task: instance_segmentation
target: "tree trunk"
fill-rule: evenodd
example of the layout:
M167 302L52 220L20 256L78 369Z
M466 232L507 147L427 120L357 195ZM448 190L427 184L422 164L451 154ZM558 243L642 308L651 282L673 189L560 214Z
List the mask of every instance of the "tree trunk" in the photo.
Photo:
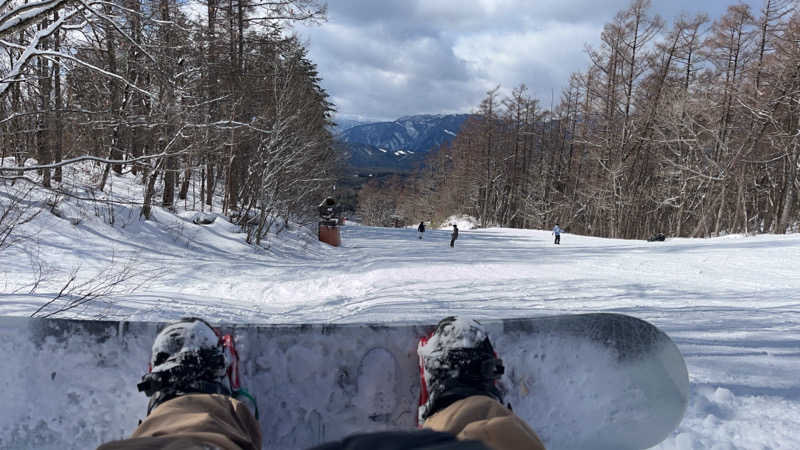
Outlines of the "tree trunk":
M61 87L61 57L55 57L54 62L53 74L54 82L54 96L55 102L54 127L54 144L53 161L57 163L61 162L63 155L63 109ZM60 30L56 30L55 37L54 50L57 52L61 50ZM54 172L54 180L60 183L62 180L62 169L59 165ZM54 22L59 19L58 12L54 12Z
M783 209L781 213L776 232L780 234L785 234L788 229L794 213L794 207L796 200L796 194L797 168L800 163L800 152L798 143L794 142L792 148L792 152L788 176L786 178L784 189Z
M155 184L160 172L160 168L163 160L159 160L149 177L145 190L144 199L142 208L141 212L141 216L144 216L145 220L149 220L151 216L151 210L152 200L154 196L155 190Z
M175 183L177 167L175 156L166 156L165 159L164 178L164 182L162 202L162 206L169 209L174 208L175 188ZM161 149L163 150L164 146L162 144Z
M206 168L206 204L210 207L209 212L213 206L213 198L215 187L215 174L213 162L208 161Z
M188 161L187 160L186 165L184 171L184 175L179 193L179 199L186 200L190 183L192 171Z
M41 165L49 164L51 159L50 154L50 135L49 131L51 106L50 101L51 90L49 68L48 60L44 58L38 58L38 68L39 112L37 115L37 129L36 133L37 157L38 163ZM40 170L42 185L47 188L51 188L51 170L47 168ZM44 29L49 25L46 19L39 27L39 31ZM43 48L47 49L47 43L44 38L41 44Z
M168 49L167 53L168 57L165 66L166 71L162 85L162 105L165 116L165 126L160 137L158 147L160 151L172 151L169 146L176 128L177 110L174 88L171 82L174 71L172 59L174 52L172 48L175 44L173 38L169 0L161 0L161 18L164 22L163 35L164 42ZM165 156L164 161L164 186L162 200L162 206L169 209L174 209L176 173L178 169L176 156Z
M721 225L723 213L725 209L726 197L727 180L723 180L722 183L723 183L721 191L719 198L719 206L715 220L714 233L715 236L719 236L720 234Z

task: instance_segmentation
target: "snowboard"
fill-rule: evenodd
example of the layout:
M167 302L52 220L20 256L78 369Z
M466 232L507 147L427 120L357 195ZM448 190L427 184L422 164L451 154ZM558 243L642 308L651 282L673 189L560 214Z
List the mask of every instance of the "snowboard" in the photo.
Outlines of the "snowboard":
M679 425L687 405L689 388L688 374L682 355L666 334L650 323L630 316L600 313L482 321L506 369L499 386L511 408L534 429L549 449L645 449L662 441ZM216 325L235 336L242 385L257 398L265 449L301 449L354 433L415 428L419 392L418 339L431 333L436 324L391 324ZM3 376L0 391L0 448L93 448L101 443L129 436L146 413L147 399L135 386L147 369L152 343L163 323L66 320L0 317L0 351Z

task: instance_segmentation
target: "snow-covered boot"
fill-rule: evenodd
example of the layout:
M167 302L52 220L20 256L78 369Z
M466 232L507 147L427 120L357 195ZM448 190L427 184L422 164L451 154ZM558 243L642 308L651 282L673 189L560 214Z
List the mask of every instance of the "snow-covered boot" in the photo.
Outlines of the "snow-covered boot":
M491 397L502 403L502 396L495 383L504 373L503 361L498 358L483 326L477 320L462 318L448 317L440 321L433 333L429 336L420 340L417 351L420 365L421 385L418 414L418 424L423 423L425 419L455 402L473 395L483 395Z
M185 318L164 328L157 336L153 345L149 373L145 374L137 387L149 397L148 414L157 406L166 401L185 394L198 393L232 395L232 381L238 382L235 351L232 347L232 337L224 336L207 322L198 318ZM226 337L231 342L230 346L226 344Z

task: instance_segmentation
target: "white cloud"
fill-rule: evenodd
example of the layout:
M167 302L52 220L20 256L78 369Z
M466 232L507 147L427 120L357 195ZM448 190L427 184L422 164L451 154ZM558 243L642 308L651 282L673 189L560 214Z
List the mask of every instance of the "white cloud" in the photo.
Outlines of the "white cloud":
M586 67L584 44L593 40L599 35L601 29L589 24L576 24L549 22L538 30L518 30L506 32L495 32L487 31L474 35L462 36L455 42L454 51L457 56L466 60L487 84L500 84L508 89L525 82L539 95L550 94L550 90L561 86L572 72L581 70Z
M475 109L488 90L499 84L507 91L523 83L527 85L533 95L549 101L551 93L557 98L572 72L583 70L589 65L584 51L585 43L597 46L602 28L617 12L630 4L630 0L472 0L331 0L329 4L329 21L317 27L299 27L298 31L309 39L312 59L318 66L323 82L341 116L386 120L419 113L469 112ZM683 10L692 13L704 11L716 17L737 0L673 0L669 2L654 0L653 10L672 20ZM762 0L744 0L757 10Z

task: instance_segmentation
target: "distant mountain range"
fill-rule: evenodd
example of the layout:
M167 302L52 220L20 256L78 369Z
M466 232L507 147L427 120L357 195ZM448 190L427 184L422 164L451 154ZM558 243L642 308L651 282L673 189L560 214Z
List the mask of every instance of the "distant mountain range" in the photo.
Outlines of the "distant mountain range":
M430 151L437 149L444 143L452 141L470 115L466 114L455 115L419 115L403 117L391 122L364 123L353 121L337 121L337 138L351 168L361 171L368 170L408 171L416 164L423 160ZM346 127L348 123L353 126Z
M368 121L364 121L348 119L340 119L336 118L335 121L335 125L332 129L333 135L338 135L351 128L356 126L369 124L374 122Z

